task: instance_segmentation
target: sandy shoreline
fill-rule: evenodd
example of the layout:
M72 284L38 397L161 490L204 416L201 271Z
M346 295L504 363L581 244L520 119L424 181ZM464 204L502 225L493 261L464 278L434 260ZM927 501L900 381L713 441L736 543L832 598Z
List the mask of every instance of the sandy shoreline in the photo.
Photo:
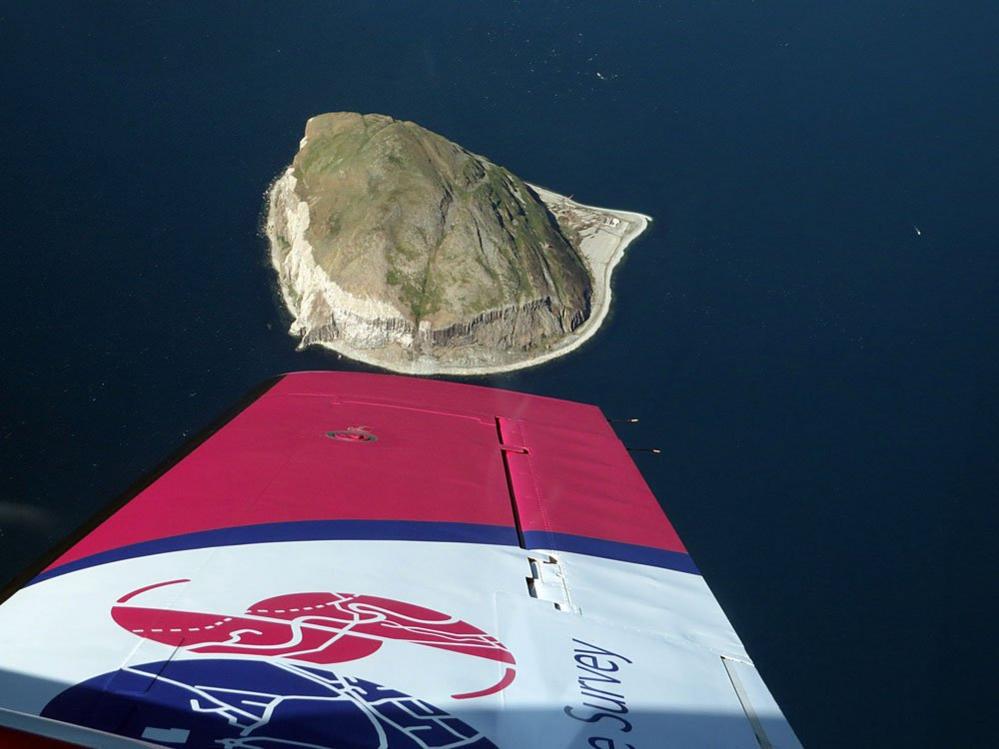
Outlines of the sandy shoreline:
M529 184L556 217L561 213L571 214L575 220L583 219L591 224L580 232L581 238L579 250L586 262L592 277L591 314L585 322L548 350L529 357L501 364L461 367L443 364L430 356L389 365L382 360L367 356L365 351L333 342L326 341L311 343L336 352L350 359L398 373L424 375L480 376L513 371L539 365L575 351L596 334L609 312L612 296L612 274L631 242L644 232L652 218L643 214L585 205L542 187ZM281 286L282 297L289 303L289 291ZM272 264L276 261L272 251Z

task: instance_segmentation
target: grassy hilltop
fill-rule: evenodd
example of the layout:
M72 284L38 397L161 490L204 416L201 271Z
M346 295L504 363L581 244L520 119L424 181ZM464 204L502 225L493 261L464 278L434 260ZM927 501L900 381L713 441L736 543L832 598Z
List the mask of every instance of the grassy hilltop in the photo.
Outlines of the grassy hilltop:
M298 196L308 203L310 216L308 238L319 266L348 292L389 302L414 324L429 322L433 329L443 329L487 312L542 300L567 330L587 315L590 279L579 253L537 196L514 174L411 122L399 121L386 116L335 112L310 119L303 144L292 164ZM556 331L547 329L538 339Z

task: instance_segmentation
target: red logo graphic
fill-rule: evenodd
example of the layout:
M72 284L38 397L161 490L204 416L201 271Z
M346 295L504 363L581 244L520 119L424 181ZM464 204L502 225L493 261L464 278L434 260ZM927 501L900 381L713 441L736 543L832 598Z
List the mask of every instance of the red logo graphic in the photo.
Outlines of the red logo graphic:
M344 593L297 593L278 596L257 602L240 615L230 615L145 607L132 604L134 597L152 589L189 581L185 579L163 582L137 589L118 599L111 612L115 622L125 629L144 638L201 654L233 654L282 659L324 665L359 659L373 654L387 641L401 641L487 659L507 665L500 680L491 686L473 692L451 695L455 700L481 697L501 691L514 681L516 662L513 655L500 641L467 622L437 611L396 600L375 596Z

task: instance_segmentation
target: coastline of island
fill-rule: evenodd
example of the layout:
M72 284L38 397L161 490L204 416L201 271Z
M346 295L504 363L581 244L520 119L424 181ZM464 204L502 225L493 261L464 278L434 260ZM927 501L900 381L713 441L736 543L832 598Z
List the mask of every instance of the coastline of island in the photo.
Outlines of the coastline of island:
M510 361L478 364L453 365L425 355L414 358L400 348L395 361L387 361L384 349L373 357L368 351L345 344L342 340L301 340L298 348L317 345L353 360L400 374L423 375L484 376L537 366L566 355L578 349L597 333L609 313L612 297L612 276L630 244L646 230L653 218L640 213L586 205L541 186L525 183L534 191L567 234L575 234L579 239L577 250L584 260L591 277L592 289L589 315L584 322L546 350L518 358L517 352L509 351ZM284 282L276 250L278 240L269 222L266 232L271 245L271 263L278 276L278 287L287 308L295 313L298 293ZM297 316L288 333L294 336L302 335ZM280 185L279 179L272 188L271 201Z

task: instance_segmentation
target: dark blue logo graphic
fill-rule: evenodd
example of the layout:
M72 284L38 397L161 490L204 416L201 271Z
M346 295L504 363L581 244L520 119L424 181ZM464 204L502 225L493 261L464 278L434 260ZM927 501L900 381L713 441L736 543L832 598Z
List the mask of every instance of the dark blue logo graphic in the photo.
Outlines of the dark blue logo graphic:
M43 716L167 746L221 749L318 749L324 747L340 749L422 749L443 748L496 749L495 745L472 727L427 702L365 680L340 676L328 671L285 662L229 659L201 659L150 663L127 668L90 679L59 694L44 708Z

